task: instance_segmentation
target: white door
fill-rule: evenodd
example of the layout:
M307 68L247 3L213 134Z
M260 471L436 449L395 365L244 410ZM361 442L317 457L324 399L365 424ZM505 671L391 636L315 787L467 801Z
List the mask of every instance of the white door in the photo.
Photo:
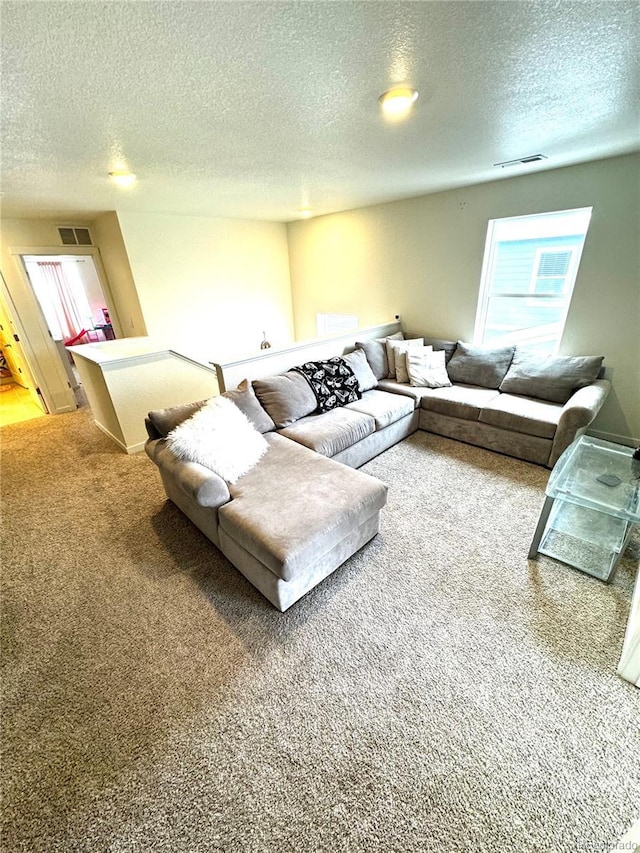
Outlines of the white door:
M31 399L46 413L47 409L32 372L22 345L22 341L5 305L0 300L0 344L15 382L29 391Z
M75 411L77 405L75 396L54 341L48 331L35 297L28 284L28 280L9 289L4 277L0 276L0 295L11 325L12 348L20 361L22 369L28 376L27 383L37 396L41 394L44 401L44 411L54 414Z

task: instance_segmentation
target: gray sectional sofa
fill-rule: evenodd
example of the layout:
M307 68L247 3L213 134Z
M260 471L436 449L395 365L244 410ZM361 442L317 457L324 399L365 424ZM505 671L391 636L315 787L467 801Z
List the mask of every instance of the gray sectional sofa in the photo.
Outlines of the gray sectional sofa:
M159 470L167 495L277 608L284 611L376 535L387 492L386 484L355 469L420 428L551 467L565 448L592 422L608 394L609 382L596 378L602 358L588 362L556 361L550 375L517 356L513 348L491 356L464 343L425 338L423 343L444 352L451 385L436 388L418 387L389 375L389 346L386 339L362 341L343 358L357 380L357 398L320 414L320 400L303 374L294 370L245 382L225 394L265 437L269 448L253 468L232 484L201 463L177 458L172 449L171 431L201 408L204 402L149 413L146 424L149 437L145 450Z
M563 451L591 424L604 403L610 389L610 381L598 377L602 372L602 357L561 357L537 361L520 356L515 346L486 351L458 342L424 337L424 342L435 350L444 350L447 369L452 386L440 388L415 387L388 377L380 377L377 388L413 397L419 410L419 428L552 468ZM505 352L494 365L495 357L482 358L485 353Z

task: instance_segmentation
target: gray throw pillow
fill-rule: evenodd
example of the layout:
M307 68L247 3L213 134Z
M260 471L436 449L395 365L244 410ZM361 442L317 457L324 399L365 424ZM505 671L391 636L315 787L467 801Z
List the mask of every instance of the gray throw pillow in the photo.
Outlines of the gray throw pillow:
M353 372L358 380L359 388L360 392L363 393L376 387L378 381L371 369L365 353L363 349L357 349L352 352L342 356L343 359Z
M161 438L165 438L169 432L191 417L200 409L204 406L207 400L150 411L148 414L148 419L156 430Z
M313 412L317 407L316 398L309 384L303 375L295 371L290 371L285 373L254 380L252 385L258 399L276 425L280 429L290 425L299 419Z
M447 364L447 370L450 380L455 383L460 383L498 389L508 370L514 355L515 347L511 346L492 349L477 347L459 340L455 352Z
M364 351L368 362L373 373L377 380L388 377L389 368L386 349L386 340L404 340L404 335L401 331L385 338L369 340L355 343L355 347Z
M590 384L597 378L605 356L562 356L550 357L544 360L529 354L516 351L512 364L500 386L500 391L532 397L562 404L566 403L575 391Z
M437 351L444 350L445 354L445 364L448 364L455 351L457 346L457 342L444 339L434 338L424 336L424 346L432 346L434 352Z
M240 409L257 431L263 434L274 429L275 425L272 419L267 413L260 403L249 381L245 379L239 384L237 388L226 392L222 395L230 400Z

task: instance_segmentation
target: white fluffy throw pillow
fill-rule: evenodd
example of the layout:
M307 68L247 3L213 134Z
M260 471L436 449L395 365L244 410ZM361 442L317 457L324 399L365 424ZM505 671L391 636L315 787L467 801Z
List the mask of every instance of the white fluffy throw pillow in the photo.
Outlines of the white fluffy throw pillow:
M445 366L445 350L431 351L431 347L426 347L422 349L417 348L407 351L406 358L407 369L411 385L431 388L446 387L452 385Z
M194 415L182 423L168 434L167 439L174 454L181 459L199 463L211 469L229 483L235 483L239 477L248 472L259 460L268 448L268 443L233 402L221 396L213 398Z

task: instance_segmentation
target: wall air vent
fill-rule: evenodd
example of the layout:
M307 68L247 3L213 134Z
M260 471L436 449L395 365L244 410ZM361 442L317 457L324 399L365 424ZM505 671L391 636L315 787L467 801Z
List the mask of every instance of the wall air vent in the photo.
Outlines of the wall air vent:
M60 238L63 245L70 245L89 246L93 245L91 235L89 229L85 227L75 227L67 226L65 227L58 227Z
M496 167L500 167L504 168L521 164L527 164L537 162L548 159L546 155L538 154L534 154L526 157L498 163L492 165Z

